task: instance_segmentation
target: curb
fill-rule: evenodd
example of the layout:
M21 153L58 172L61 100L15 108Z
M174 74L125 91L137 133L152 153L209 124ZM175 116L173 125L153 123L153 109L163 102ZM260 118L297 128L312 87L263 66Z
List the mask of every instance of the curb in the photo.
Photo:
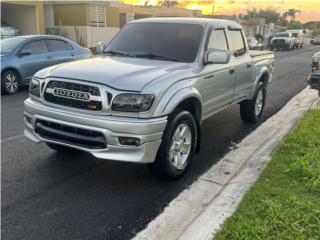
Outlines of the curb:
M133 239L138 240L169 239L198 240L213 239L213 237L219 230L224 221L232 215L245 194L255 182L266 165L271 159L272 153L310 107L320 103L317 92L307 87L292 99L277 113L270 118L236 145L236 148L223 157L218 163L213 166L196 181L172 200L162 213L148 224L146 228L137 234Z

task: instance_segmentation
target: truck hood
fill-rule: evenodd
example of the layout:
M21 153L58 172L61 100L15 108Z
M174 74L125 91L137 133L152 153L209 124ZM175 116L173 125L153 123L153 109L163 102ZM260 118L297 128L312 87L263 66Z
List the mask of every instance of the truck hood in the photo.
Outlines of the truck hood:
M98 57L66 63L47 68L37 73L35 76L40 78L53 77L74 79L82 81L88 81L106 85L115 89L134 91L141 91L145 85L154 80L171 72L187 67L188 63L182 63L136 58L114 57Z

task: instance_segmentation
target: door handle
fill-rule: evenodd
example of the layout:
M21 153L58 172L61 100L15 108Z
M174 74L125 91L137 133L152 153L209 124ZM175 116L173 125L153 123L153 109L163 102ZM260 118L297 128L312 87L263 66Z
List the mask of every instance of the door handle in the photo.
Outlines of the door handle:
M230 70L229 68L229 73L232 74L236 71L234 70L236 69L232 68Z
M73 53L69 54L73 57L76 55Z
M52 59L52 56L47 56L47 59Z
M247 66L247 68L250 68L252 66L251 63L248 63Z

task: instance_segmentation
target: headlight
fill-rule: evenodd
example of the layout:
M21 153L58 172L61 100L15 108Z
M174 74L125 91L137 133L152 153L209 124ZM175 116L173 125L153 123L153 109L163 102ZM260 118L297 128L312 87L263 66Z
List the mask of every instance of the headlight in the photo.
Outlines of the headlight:
M38 80L34 79L32 79L29 84L29 91L30 95L37 96L35 97L40 97L40 82Z
M146 111L150 109L153 103L154 99L154 95L152 94L121 94L117 96L116 95L115 99L112 104L112 110L116 111L133 112L142 112Z

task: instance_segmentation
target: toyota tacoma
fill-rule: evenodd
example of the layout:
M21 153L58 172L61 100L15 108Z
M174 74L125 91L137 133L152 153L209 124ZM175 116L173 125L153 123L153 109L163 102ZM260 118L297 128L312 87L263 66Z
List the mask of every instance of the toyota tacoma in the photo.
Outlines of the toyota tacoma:
M267 88L272 79L274 55L271 51L249 51L245 36L240 25L232 21L198 18L149 18L130 22L103 49L103 56L53 66L39 71L33 77L29 88L30 96L24 103L25 136L36 143L44 142L50 147L58 151L65 151L76 149L88 152L97 158L138 163L147 163L153 173L161 177L175 179L185 173L200 148L201 124L204 120L233 105L239 104L241 117L244 122L254 123L259 120L265 105Z

